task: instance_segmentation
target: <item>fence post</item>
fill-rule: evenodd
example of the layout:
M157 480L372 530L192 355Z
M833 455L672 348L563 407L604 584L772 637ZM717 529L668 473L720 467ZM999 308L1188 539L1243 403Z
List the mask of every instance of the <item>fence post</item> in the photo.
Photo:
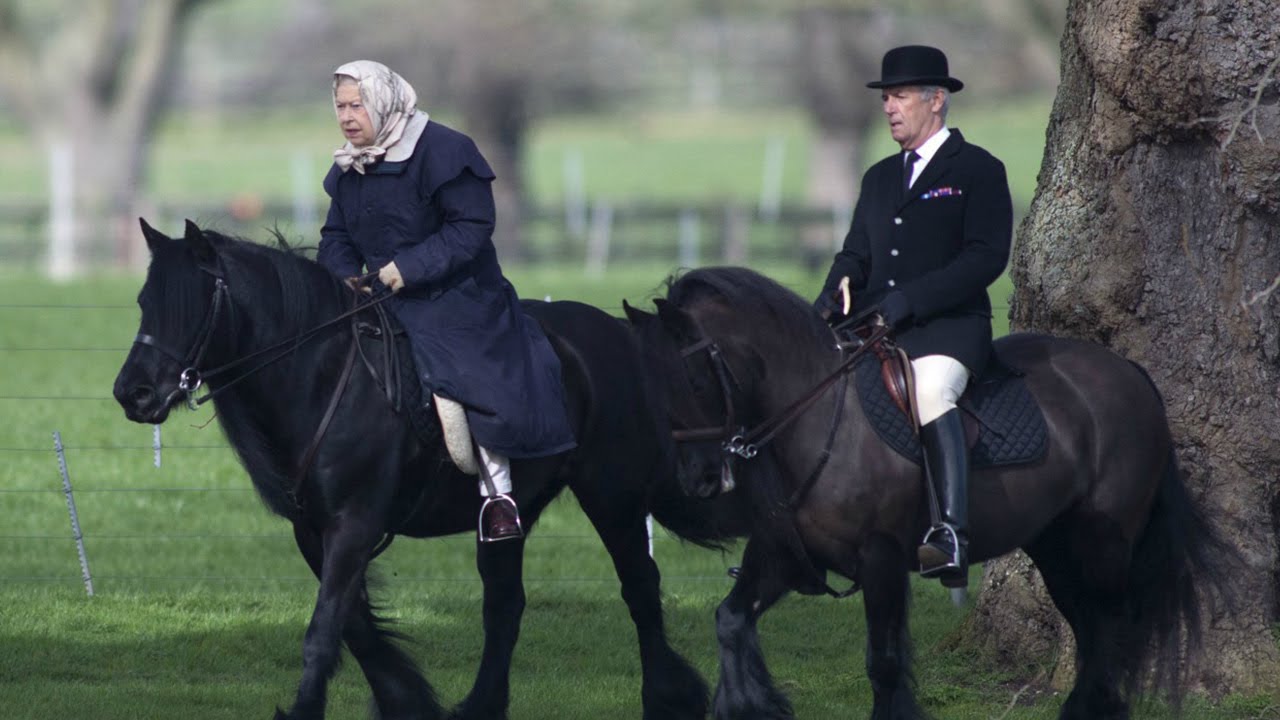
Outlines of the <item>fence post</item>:
M313 162L309 153L299 150L294 150L291 166L292 174L294 230L299 236L310 236L317 226L317 210L315 185L317 181Z
M92 597L94 593L92 580L72 490L64 449L59 431L53 431L54 442L73 534L75 540L85 588L88 596Z
M565 151L563 158L564 204L566 235L574 239L580 239L585 235L587 222L586 216L585 186L583 157L580 150L572 148Z
M724 209L723 240L722 246L723 260L727 265L745 265L748 258L748 246L749 224L747 214L740 206L730 202Z
M49 211L49 246L47 271L50 278L57 280L67 280L75 274L75 220L73 182L73 151L66 142L60 141L50 146L49 165L50 190Z
M153 426L153 441L154 465L157 469L161 467L161 452L162 448L161 433L161 427L158 423Z
M852 204L847 202L839 202L832 205L832 248L836 253L843 249L843 243L852 222L853 208Z
M769 138L766 146L762 178L761 192L758 209L758 215L761 220L768 223L776 222L780 213L783 172L786 149L785 138L776 135Z
M686 268L693 268L697 266L699 259L700 231L700 220L698 212L692 209L685 209L680 212L678 220L678 266Z
M586 273L591 276L599 276L605 271L610 253L611 234L613 219L613 207L607 200L598 200L592 209L591 227L587 242L586 255Z
M649 557L654 558L654 520L652 515L648 514L646 517L646 528L648 543Z

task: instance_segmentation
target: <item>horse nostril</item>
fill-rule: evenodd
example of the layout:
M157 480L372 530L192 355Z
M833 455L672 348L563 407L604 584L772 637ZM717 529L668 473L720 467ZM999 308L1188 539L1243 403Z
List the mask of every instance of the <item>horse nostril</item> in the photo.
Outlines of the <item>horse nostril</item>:
M154 397L154 392L152 388L148 386L139 386L130 391L130 399L138 406L142 406L150 402Z

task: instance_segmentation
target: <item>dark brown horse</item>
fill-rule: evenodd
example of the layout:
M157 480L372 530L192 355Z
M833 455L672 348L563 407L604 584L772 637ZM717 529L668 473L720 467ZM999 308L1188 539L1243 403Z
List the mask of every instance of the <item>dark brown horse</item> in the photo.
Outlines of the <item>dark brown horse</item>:
M738 582L716 612L722 670L714 706L715 718L791 718L790 704L772 683L757 642L756 623L760 615L791 589L812 590L827 570L851 579L864 592L868 639L866 665L874 693L873 720L924 718L914 696L907 619L909 574L916 569L915 549L929 522L922 470L883 443L867 422L855 392L840 393L836 384L748 460L726 448L727 435L775 419L840 366L845 358L833 333L803 299L759 274L739 268L694 270L672 282L655 315L627 308L643 342L654 382L664 383L673 428L725 428L726 437L682 445L679 474L689 491L706 497L724 487L727 468L758 513L757 529L746 549ZM1022 373L1047 422L1048 450L1041 461L975 471L971 493L971 555L977 562L1023 548L1037 565L1054 602L1073 630L1077 646L1077 681L1061 709L1061 719L1112 720L1128 717L1129 704L1152 679L1175 700L1181 696L1185 670L1180 663L1194 651L1199 613L1197 581L1222 585L1214 554L1222 545L1192 504L1179 474L1162 398L1143 369L1096 344L1037 335L1012 335L996 342L1000 359ZM826 467L819 467L834 424L839 423Z

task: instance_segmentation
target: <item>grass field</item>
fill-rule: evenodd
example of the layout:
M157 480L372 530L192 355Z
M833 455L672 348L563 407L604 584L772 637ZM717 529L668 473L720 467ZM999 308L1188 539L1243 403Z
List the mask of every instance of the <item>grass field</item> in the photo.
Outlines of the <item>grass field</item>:
M272 705L288 703L300 671L300 646L316 586L293 546L284 522L267 515L231 456L207 412L179 414L164 426L163 465L153 467L150 429L126 422L110 396L110 385L136 328L136 277L104 276L60 286L10 273L0 275L0 351L6 370L0 377L0 520L0 717L27 720L185 717L193 720L268 717ZM630 624L606 555L571 498L555 502L529 543L526 571L529 603L514 666L512 720L639 717L639 667ZM480 650L479 585L473 570L473 540L462 536L429 542L401 540L379 562L379 598L413 642L411 649L448 705L462 699L473 676ZM773 672L803 718L862 717L868 712L870 687L863 671L861 601L789 597L765 617L760 629ZM999 672L950 643L963 616L939 585L915 582L913 621L921 698L939 718L1029 720L1054 718L1059 698L1032 682L1043 667ZM724 573L737 557L683 546L659 529L654 552L663 573L669 632L675 645L714 683L717 671L712 612L730 585ZM579 299L613 309L624 298L642 304L672 268L653 265L586 279L577 268L521 268L511 274L524 295ZM61 430L95 585L95 597L85 597L50 436ZM365 717L367 692L357 668L349 662L334 682L331 709L334 718ZM1238 720L1266 716L1263 702L1232 698L1216 707L1194 702L1187 717ZM761 268L808 297L820 279L791 267ZM1135 717L1165 717L1159 708Z

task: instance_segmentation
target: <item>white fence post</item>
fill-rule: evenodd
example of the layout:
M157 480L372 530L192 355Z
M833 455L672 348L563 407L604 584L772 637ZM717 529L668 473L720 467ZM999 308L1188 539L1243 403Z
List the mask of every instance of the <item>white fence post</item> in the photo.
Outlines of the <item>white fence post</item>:
M692 209L685 209L680 212L678 223L678 266L686 268L695 268L699 262L700 230L700 218L698 212Z
M297 149L293 154L291 166L293 197L293 219L296 233L303 236L318 234L316 191L317 178L311 156L306 152Z
M591 276L600 276L606 269L610 252L611 237L613 218L613 207L607 200L598 200L593 207L591 219L591 227L587 241L586 256L586 273Z
M50 190L49 213L49 240L47 272L50 278L57 280L70 279L76 272L74 197L73 185L74 161L72 148L67 142L57 141L50 146L49 163Z
M585 235L587 226L586 215L584 164L582 152L574 147L565 151L563 158L564 206L566 232L569 237L579 239Z
M832 209L832 249L837 252L843 249L844 240L849 230L853 214L853 208L852 204L846 202L833 204Z
M760 220L770 223L776 222L780 213L782 189L783 172L786 150L785 138L778 136L771 136L766 145L758 212Z

